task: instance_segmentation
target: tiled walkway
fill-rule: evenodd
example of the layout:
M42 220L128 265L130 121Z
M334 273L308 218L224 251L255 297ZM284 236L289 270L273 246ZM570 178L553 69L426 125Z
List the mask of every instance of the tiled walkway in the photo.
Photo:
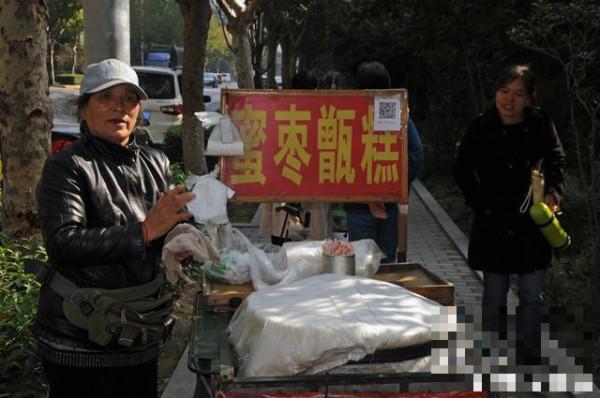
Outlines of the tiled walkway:
M416 262L421 264L441 278L455 285L455 304L466 306L476 305L480 304L483 290L481 281L469 268L464 257L446 233L441 224L428 209L424 201L419 194L425 189L420 184L411 191L409 202L408 237L408 249L407 258L409 262Z

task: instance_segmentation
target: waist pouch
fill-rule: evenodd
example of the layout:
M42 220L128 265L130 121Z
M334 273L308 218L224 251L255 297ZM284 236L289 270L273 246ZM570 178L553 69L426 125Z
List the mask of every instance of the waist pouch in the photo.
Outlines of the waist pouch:
M26 271L36 273L39 281L48 285L63 298L62 308L66 318L77 327L87 330L90 341L105 347L137 347L164 340L169 336L175 323L175 318L171 315L173 299L172 294L165 294L163 290L164 278L161 273L153 280L145 284L118 289L82 288L75 286L72 282L44 263L37 261L26 260Z

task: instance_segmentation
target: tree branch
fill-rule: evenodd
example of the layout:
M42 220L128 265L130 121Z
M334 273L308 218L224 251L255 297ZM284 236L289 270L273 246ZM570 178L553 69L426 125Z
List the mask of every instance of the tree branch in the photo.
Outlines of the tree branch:
M229 0L216 0L221 10L225 13L229 20L235 19L238 18L241 13L241 9L234 0L233 1Z

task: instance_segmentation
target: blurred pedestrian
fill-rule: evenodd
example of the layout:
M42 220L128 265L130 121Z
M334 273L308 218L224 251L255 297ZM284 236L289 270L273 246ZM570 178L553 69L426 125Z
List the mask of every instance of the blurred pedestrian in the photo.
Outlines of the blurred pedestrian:
M541 169L545 180L544 201L553 211L557 210L564 191L563 167L565 155L553 121L543 110L534 105L536 91L534 74L528 65L511 65L502 71L495 84L494 104L472 121L460 145L455 170L455 179L474 215L470 236L468 261L471 268L484 272L483 316L484 328L499 333L500 338L507 337L507 297L510 273L519 276L519 305L517 311L517 357L520 363L538 363L540 356L540 327L544 303L542 295L546 270L551 266L552 250L528 214L531 203L527 201L533 169Z
M399 238L398 217L398 203L373 202L368 204L361 204L349 203L345 205L347 216L348 236L350 241L365 239L373 239L385 254L384 263L392 263L396 261ZM391 89L391 78L385 66L378 61L360 63L356 73L356 84L358 89ZM413 121L409 118L407 135L408 153L408 166L409 186L416 177L423 163L423 147L419 133Z
M318 89L331 90L338 90L343 89L343 85L344 85L342 77L339 72L334 70L329 70L323 77L319 83Z

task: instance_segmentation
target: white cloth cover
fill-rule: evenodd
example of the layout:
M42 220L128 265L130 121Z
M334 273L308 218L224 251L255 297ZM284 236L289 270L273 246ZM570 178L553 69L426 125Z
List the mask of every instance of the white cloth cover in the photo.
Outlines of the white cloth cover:
M358 360L378 349L394 349L430 341L431 322L429 318L434 315L439 304L393 284L366 278L334 274L324 274L303 279L287 285L269 287L251 294L243 303L234 315L228 327L229 338L241 360L240 375L247 377L292 375L300 373L313 374L334 368L352 360Z

